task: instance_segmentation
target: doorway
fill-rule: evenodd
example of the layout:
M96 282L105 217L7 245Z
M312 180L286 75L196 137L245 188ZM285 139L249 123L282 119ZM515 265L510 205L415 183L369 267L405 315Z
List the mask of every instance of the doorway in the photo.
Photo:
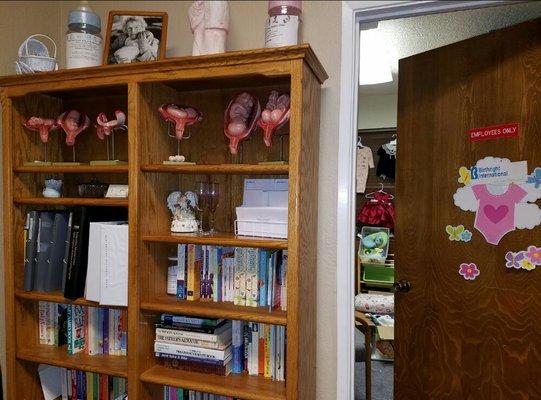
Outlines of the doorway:
M354 330L355 356L353 385L354 399L393 399L393 383L393 335L388 326L393 326L394 314L390 309L396 284L393 279L395 247L394 227L391 223L396 192L394 169L399 154L395 154L397 135L398 60L541 16L541 5L533 3L523 3L397 19L382 19L359 24L360 78L354 86L358 94L358 122L354 139L355 153L359 153L355 170L354 190L355 206L354 219L356 227L349 251L355 261L355 269L351 272L357 310L355 316L357 326ZM379 266L374 258L367 259L362 239L375 234L387 235L388 240L383 240L385 257ZM366 308L368 304L385 304L383 312L376 307L376 313ZM365 381L371 379L372 392L367 391ZM377 232L365 228L373 226L385 229ZM371 365L371 373L367 374L366 365ZM375 63L370 68L366 68L366 63ZM366 234L359 236L364 226ZM375 77L367 77L371 70ZM384 296L374 301L374 296ZM359 309L365 318L358 315ZM338 363L345 362L339 358Z

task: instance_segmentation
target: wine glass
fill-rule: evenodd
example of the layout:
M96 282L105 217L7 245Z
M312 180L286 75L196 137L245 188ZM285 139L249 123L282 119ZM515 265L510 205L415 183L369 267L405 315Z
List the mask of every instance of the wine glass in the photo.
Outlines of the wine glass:
M211 207L211 203L209 193L209 182L196 182L196 193L198 197L198 203L197 208L200 213L200 223L199 234L206 235L210 234L209 220L208 216Z
M208 186L209 210L210 211L209 226L210 233L215 233L215 212L219 203L219 183L209 183Z

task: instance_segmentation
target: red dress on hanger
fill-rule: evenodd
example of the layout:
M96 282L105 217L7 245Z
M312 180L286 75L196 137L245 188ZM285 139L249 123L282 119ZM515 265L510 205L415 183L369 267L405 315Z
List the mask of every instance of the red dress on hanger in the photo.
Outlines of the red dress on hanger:
M394 231L395 219L395 210L391 200L393 196L383 191L378 191L373 194L374 197L364 204L357 217L357 221L362 225L366 225L382 227L387 227Z

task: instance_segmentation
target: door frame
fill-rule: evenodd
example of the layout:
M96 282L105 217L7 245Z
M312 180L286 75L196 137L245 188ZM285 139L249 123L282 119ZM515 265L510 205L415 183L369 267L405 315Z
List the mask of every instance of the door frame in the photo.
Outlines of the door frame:
M337 399L344 400L354 400L354 289L355 257L354 253L355 217L355 155L358 109L358 92L357 88L359 61L359 42L360 24L392 19L504 5L518 2L516 1L492 0L494 1L342 1L341 44L340 110L339 127L337 213L337 260L336 289L337 319L336 335L337 343L336 387Z

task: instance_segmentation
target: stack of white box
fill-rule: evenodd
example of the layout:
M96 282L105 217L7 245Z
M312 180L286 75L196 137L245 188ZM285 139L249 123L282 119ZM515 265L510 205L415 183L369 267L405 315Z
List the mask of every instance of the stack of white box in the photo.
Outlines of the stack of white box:
M236 208L237 219L235 223L236 235L281 238L287 238L288 218L288 179L245 179L244 185L243 202L242 206Z

